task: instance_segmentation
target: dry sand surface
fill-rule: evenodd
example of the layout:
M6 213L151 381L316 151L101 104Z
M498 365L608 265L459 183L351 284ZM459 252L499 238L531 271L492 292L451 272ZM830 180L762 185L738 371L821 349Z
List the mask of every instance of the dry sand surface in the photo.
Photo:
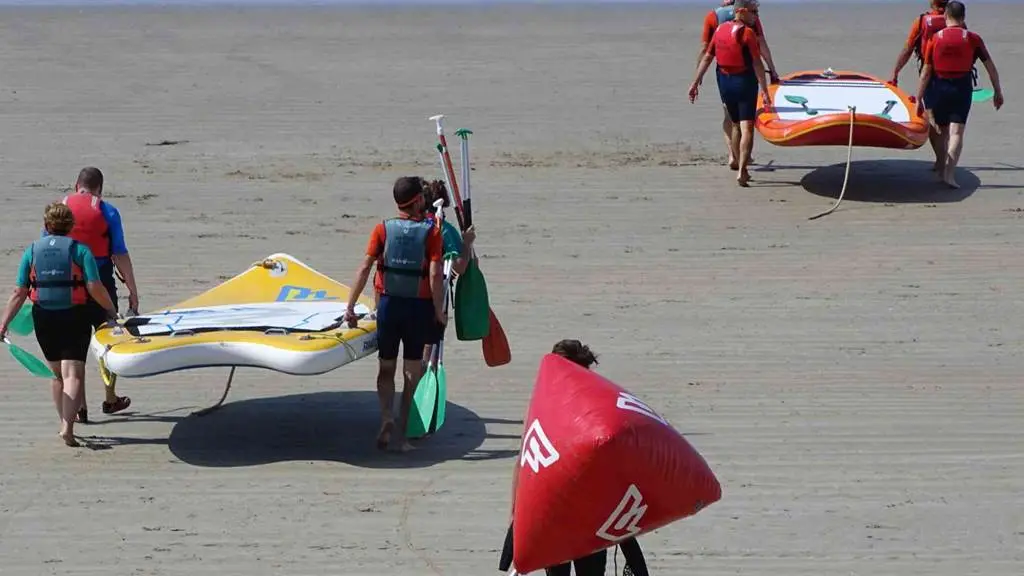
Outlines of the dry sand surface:
M974 107L956 195L933 186L928 152L858 150L847 199L836 214L809 223L807 217L830 206L842 180L843 148L784 149L757 142L753 188L739 189L723 162L713 82L695 106L684 99L695 61L701 7L417 10L7 10L0 12L0 148L2 285L12 284L18 255L37 232L43 204L60 196L82 165L97 164L107 173L107 196L122 212L146 310L166 306L214 285L272 252L285 251L349 284L372 223L391 212L390 185L400 174L438 175L431 114L447 113L450 128L472 127L473 182L483 270L515 355L511 366L486 368L477 343L451 342L447 358L451 403L446 428L412 455L381 455L374 450L373 358L312 379L242 369L226 408L202 419L188 413L216 399L227 370L201 370L120 383L134 403L125 415L103 416L98 375L90 361L88 395L94 424L77 429L95 450L62 447L45 382L26 377L6 354L0 361L0 574L470 575L495 573L508 507L508 480L538 360L558 338L579 337L601 352L599 370L641 396L673 422L707 458L724 486L722 502L642 539L654 574L859 575L1018 575L1024 573L1024 408L1021 307L1024 158L1019 145L1024 78L1021 12L1004 5L971 4L970 24L985 36L1002 73L1008 104L997 114L989 102ZM833 67L887 74L919 4L789 7L765 5L762 19L781 71ZM904 88L916 81L912 63L902 76Z

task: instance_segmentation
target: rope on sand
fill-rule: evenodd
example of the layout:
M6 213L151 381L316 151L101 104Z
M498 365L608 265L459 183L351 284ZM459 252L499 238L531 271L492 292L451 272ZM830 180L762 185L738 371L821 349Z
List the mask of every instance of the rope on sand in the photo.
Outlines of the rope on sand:
M848 152L843 183L838 199L832 207L825 211L808 218L809 220L813 220L829 214L836 210L844 197L848 182L852 158L853 140L856 106L848 107L849 111L849 131Z

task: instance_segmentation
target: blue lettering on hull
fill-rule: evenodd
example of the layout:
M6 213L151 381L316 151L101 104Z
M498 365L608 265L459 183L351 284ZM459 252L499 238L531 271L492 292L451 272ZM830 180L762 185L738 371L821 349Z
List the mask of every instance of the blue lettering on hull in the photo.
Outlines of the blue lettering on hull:
M277 302L296 301L320 301L339 300L340 298L336 296L327 296L327 290L317 290L307 287L288 285L283 285L276 299Z

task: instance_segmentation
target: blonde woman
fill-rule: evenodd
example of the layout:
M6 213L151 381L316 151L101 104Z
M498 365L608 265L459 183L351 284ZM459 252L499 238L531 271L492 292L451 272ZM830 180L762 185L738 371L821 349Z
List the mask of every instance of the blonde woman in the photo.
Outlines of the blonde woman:
M74 218L70 208L58 201L47 206L44 213L44 226L47 234L26 248L20 263L16 285L0 320L0 338L5 336L10 322L28 297L33 303L32 315L38 344L56 377L52 381L52 397L61 422L59 435L68 446L77 447L73 427L81 404L85 363L92 334L92 311L88 305L90 296L104 308L110 321L116 319L116 310L100 278L95 258L87 247L68 237L74 225Z

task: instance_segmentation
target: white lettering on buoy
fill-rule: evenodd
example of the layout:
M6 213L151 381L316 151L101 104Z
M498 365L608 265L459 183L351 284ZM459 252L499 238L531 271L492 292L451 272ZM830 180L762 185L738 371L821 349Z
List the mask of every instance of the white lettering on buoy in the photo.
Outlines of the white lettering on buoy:
M596 533L598 537L612 542L616 542L635 535L641 531L639 525L648 507L643 501L642 495L635 484L631 484L615 509Z
M535 474L539 471L541 467L549 467L561 457L544 432L539 421L535 419L529 427L524 438L521 460L521 466L529 465Z
M667 426L670 426L668 422L641 400L635 396L626 392L620 392L616 405L619 409L627 410L642 414L648 417L658 421Z

